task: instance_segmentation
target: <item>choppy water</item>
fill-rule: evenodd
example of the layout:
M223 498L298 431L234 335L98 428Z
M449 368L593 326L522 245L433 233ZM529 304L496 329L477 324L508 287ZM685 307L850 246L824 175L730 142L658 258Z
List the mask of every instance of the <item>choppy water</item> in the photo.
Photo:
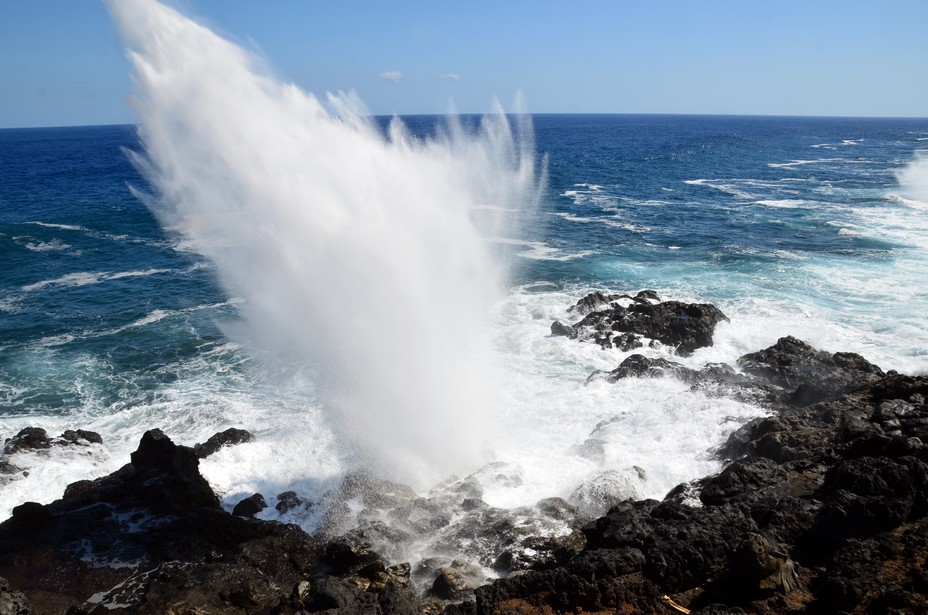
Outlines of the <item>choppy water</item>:
M29 472L0 487L0 516L24 500L51 501L72 481L104 475L125 463L145 429L160 427L178 442L191 445L231 425L253 431L256 442L224 449L201 467L227 506L258 490L270 499L288 489L317 500L347 472L375 462L422 492L451 474L476 474L488 505L515 508L552 496L570 498L578 486L603 475L624 477L630 496L660 497L677 484L719 469L710 451L760 409L695 393L673 380L584 383L591 370L612 370L625 355L549 335L552 320L572 321L565 309L591 289L656 290L665 298L716 303L732 320L719 326L714 347L698 351L684 363L727 362L792 334L828 351L857 351L882 367L912 373L928 372L928 161L928 120L578 115L538 115L520 130L505 119L464 118L459 131L435 117L405 117L406 134L381 117L372 127L261 83L261 104L283 116L252 131L207 121L223 115L221 90L209 109L177 110L152 92L142 118L144 144L133 127L0 130L0 372L0 436L9 437L25 426L98 431L104 445L17 456L12 461ZM147 155L157 169L143 179L125 150ZM314 531L322 518L317 511L288 519ZM602 456L577 454L590 437L603 441ZM305 137L295 146L275 138L285 128ZM485 213L518 210L514 227ZM166 124L197 128L189 144ZM154 195L161 223L137 194Z

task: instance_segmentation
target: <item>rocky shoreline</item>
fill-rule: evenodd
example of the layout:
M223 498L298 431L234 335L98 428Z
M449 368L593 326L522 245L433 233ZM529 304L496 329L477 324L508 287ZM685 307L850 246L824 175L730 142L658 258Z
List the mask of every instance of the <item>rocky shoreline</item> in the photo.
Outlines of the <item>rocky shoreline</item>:
M159 430L147 431L127 465L107 477L70 484L61 499L47 505L24 502L0 528L0 614L97 613L112 611L185 615L264 613L448 613L511 614L599 612L607 613L928 613L928 426L928 379L883 371L857 354L825 352L786 336L771 347L740 357L737 370L719 363L693 369L669 360L631 354L614 371L592 373L590 379L674 377L710 395L734 397L767 407L771 413L738 429L717 453L728 462L721 473L678 486L662 500L616 501L606 514L590 520L577 507L557 498L546 499L524 514L559 522L575 531L550 534L520 531L511 518L481 502L479 492L464 479L441 495L463 511L467 522L451 530L439 496L423 499L402 486L363 475L347 476L335 499L344 503L358 498L368 508L397 521L396 527L375 524L314 537L296 526L253 518L266 503L260 493L241 501L230 515L198 471L199 459L249 439L249 433L231 429L196 447L178 446ZM581 318L574 324L553 323L552 334L625 351L661 345L681 357L711 343L715 326L728 318L712 305L662 301L652 290L632 295L592 293L568 310ZM388 544L397 527L442 536L450 546L469 537L475 558L491 564L502 577L488 583L477 567L461 561L439 561L414 567L370 546ZM79 430L54 438L34 428L7 440L0 462L0 475L17 471L8 458L25 447L80 446L100 436ZM294 494L279 494L277 507L309 505Z

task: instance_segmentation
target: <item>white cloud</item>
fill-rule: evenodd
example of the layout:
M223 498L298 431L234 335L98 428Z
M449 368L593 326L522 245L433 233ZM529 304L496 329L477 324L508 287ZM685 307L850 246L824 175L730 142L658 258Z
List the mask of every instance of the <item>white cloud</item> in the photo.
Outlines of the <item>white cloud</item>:
M452 73L446 73L448 74L437 75L435 78L439 80L454 81L458 81L462 78L458 74Z
M398 83L402 79L402 74L400 71L392 70L393 71L388 71L380 74L379 77L385 79Z

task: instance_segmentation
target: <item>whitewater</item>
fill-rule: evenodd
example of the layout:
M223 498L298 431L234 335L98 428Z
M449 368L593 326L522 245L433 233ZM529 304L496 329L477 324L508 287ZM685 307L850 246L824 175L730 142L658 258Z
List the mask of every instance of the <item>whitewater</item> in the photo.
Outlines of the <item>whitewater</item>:
M586 380L593 370L612 370L629 354L550 335L551 322L578 320L565 310L590 290L657 290L662 298L716 303L731 320L716 329L715 344L683 359L660 347L637 351L699 367L708 362L728 363L791 334L825 350L858 352L883 368L918 374L928 372L928 297L922 290L928 275L928 158L919 153L928 123L867 121L507 115L500 110L481 118L371 118L353 93L317 96L276 78L263 60L157 1L108 3L132 64L137 127L121 132L62 133L74 147L105 151L107 171L71 184L69 196L25 196L31 171L9 173L0 188L9 207L0 218L3 254L13 266L4 274L0 310L10 332L0 342L0 433L7 438L26 426L40 426L53 435L77 428L100 432L104 444L17 454L10 461L21 471L0 484L0 516L26 500L50 502L72 481L105 475L124 464L144 431L158 426L179 443L192 445L229 426L250 430L255 441L223 449L201 462L201 469L228 509L248 494L262 493L271 505L258 516L298 523L309 531L336 532L391 519L354 501L333 522L334 494L345 476L370 472L445 502L450 526L465 517L456 487L467 482L489 506L522 511L544 498L561 497L594 516L614 497L660 498L677 485L721 469L714 452L736 428L765 410L737 401L707 396L674 379ZM391 546L396 557L422 557L459 548L437 532ZM292 490L313 505L278 514L276 495ZM35 146L29 134L3 132L8 153ZM525 518L536 532L563 533L570 528Z

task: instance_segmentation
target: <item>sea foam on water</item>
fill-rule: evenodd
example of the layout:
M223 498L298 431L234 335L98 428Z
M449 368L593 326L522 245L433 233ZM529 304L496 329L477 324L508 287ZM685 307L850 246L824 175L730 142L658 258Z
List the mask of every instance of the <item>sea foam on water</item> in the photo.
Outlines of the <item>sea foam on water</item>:
M144 197L165 226L182 234L192 248L210 259L227 294L245 299L242 310L248 326L241 336L246 345L313 367L327 421L351 459L418 486L480 465L489 376L495 368L488 335L490 309L498 297L503 271L488 249L487 238L516 234L513 221L536 204L542 181L536 165L530 125L523 119L514 128L502 113L484 119L471 131L455 120L431 139L414 138L397 118L383 135L353 94L328 95L325 102L291 84L278 82L257 58L172 9L152 0L112 1L108 5L128 46L136 93L132 102L145 152L132 155L154 190Z

